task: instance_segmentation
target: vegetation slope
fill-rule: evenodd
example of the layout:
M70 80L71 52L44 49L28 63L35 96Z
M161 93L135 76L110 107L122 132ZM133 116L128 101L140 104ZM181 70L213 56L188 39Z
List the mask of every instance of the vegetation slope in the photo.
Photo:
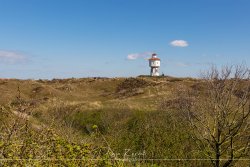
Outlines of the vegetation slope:
M0 99L1 112L0 119L1 123L0 146L0 158L5 160L0 162L4 166L22 166L26 165L39 166L141 166L210 166L209 160L205 161L183 161L177 159L207 159L194 143L191 132L185 113L178 109L182 103L185 103L184 94L190 90L204 90L203 80L188 78L158 77L142 77L132 78L95 78L39 80L0 79L0 90L1 94ZM245 165L249 162L245 162L240 165ZM172 161L166 161L166 159L172 159Z

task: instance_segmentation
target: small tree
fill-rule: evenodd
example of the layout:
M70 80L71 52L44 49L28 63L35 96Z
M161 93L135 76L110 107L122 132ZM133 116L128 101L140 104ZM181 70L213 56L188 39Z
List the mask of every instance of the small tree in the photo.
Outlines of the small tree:
M248 155L250 150L250 86L249 69L242 66L233 66L229 67L228 66L219 70L214 67L203 76L202 80L204 85L203 86L204 90L199 91L193 90L189 97L192 98L192 106L182 107L188 114L189 121L193 132L192 135L200 149L202 150L211 161L214 167L225 167L233 165L238 160L243 157Z

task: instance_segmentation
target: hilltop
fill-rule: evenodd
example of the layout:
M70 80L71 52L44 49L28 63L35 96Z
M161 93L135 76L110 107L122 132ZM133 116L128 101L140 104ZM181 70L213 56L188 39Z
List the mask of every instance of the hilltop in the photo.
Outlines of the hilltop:
M83 103L90 106L100 107L122 102L132 108L153 108L163 99L170 98L176 90L183 89L186 87L191 87L195 85L200 81L196 79L188 78L159 77L158 77L143 77L129 78L103 78L99 77L87 78L80 78L44 80L28 80L6 79L0 79L0 90L1 94L0 101L1 106L12 102L18 94L18 88L20 91L21 98L29 103L38 105L39 103L46 104L57 100L72 103Z

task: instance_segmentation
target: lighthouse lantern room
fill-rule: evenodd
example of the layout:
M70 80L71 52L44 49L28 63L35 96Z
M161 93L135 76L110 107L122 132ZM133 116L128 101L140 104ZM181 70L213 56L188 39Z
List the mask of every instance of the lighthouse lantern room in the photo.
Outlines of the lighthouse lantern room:
M159 76L159 70L160 64L160 60L161 59L157 58L157 54L153 53L151 58L149 60L149 66L151 67L150 74L152 76Z

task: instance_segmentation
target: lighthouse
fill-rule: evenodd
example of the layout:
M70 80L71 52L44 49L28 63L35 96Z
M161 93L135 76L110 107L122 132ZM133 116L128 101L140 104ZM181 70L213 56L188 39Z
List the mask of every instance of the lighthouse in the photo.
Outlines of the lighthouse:
M159 70L160 64L160 60L161 59L157 58L157 54L155 53L153 53L151 58L149 60L149 66L151 67L150 74L152 76L159 76Z

